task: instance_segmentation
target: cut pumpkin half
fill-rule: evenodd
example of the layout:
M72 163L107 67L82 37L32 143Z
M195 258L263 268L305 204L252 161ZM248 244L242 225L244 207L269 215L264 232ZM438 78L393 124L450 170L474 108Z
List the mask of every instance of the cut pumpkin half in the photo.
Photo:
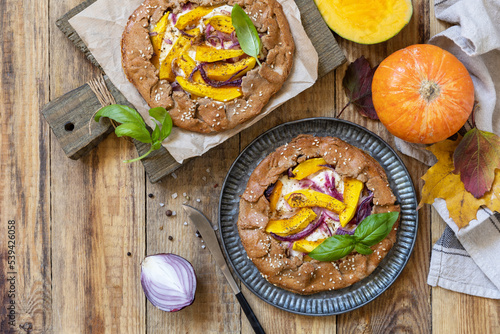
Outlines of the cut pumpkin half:
M322 16L330 28L342 37L351 41L362 44L376 44L387 40L394 36L406 26L410 20L413 12L411 0L314 0Z

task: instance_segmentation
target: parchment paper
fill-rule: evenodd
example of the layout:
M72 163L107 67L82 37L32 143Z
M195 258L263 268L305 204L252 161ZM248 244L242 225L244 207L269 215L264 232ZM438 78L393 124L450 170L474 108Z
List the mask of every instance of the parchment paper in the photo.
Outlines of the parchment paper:
M121 37L129 17L136 8L141 4L143 0L99 0L68 21L80 36L112 82L128 101L133 104L149 126L155 128L148 113L149 107L136 89L127 79L122 69L121 62ZM179 163L188 158L201 155L207 151L260 120L283 103L297 95L314 84L317 78L318 55L302 26L298 8L293 0L278 0L282 5L290 26L296 48L293 68L289 77L279 92L268 103L261 114L249 121L235 128L222 133L210 134L200 134L187 131L174 127L173 131L163 144L170 153Z

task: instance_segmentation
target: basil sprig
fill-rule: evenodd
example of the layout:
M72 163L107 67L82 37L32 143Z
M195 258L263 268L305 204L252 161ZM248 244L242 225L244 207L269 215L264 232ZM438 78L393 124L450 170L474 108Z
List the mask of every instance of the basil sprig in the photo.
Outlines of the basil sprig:
M365 218L356 229L354 235L335 235L328 238L312 251L308 255L314 259L321 261L335 261L348 255L354 250L363 255L370 255L373 251L369 248L378 243L387 237L398 218L400 212L390 212L386 213L374 214Z
M260 38L256 29L253 23L249 17L239 5L235 4L232 9L231 14L232 25L235 29L236 35L241 48L246 54L255 58L260 67L261 65L258 58L262 45Z
M107 117L121 124L115 128L115 133L118 137L127 136L144 143L151 143L151 148L143 155L134 159L123 161L128 163L140 160L148 156L151 152L160 148L163 140L169 136L171 132L173 124L171 117L167 111L162 107L153 108L149 110L149 115L154 119L155 127L152 133L147 130L145 122L139 113L134 109L124 105L113 104L102 108L95 115L94 120L98 123L101 117Z

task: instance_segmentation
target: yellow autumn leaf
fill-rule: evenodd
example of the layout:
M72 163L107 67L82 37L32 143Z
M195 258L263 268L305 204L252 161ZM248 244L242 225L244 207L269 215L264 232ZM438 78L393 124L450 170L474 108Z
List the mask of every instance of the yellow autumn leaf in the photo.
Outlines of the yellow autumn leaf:
M437 197L445 200L450 216L459 228L467 226L470 221L476 218L477 211L481 206L485 206L494 211L500 211L500 170L496 170L492 189L481 198L477 199L470 193L466 190L460 178L460 175L454 174L453 153L460 142L462 138L460 137L455 141L447 140L434 144L426 149L430 151L435 155L438 161L435 165L430 168L422 178L425 182L422 192L422 198L418 208L420 208L425 204L432 204Z

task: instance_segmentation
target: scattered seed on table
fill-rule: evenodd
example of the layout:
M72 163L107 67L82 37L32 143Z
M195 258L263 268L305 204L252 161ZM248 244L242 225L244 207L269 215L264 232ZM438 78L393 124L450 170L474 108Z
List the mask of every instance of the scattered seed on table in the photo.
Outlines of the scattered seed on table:
M184 225L187 226L189 224L186 222L184 222Z
M207 247L204 245L200 246L204 249Z
M197 198L199 199L196 199L197 202L201 202L201 199Z
M149 198L153 198L155 196L151 193L149 194L148 195Z
M172 211L172 216L176 216L176 211Z
M164 207L166 205L163 203L158 204L162 207Z
M200 235L199 231L196 231L195 233L196 237L201 238L201 233Z
M159 226L161 227L158 229L163 230L163 226Z
M173 237L171 236L170 236L167 238L171 241L173 241Z
M166 212L166 216L172 216L173 212L171 210L167 210Z
M178 194L176 193L174 193L170 196L174 199L176 199L178 196Z
M127 256L131 256L133 254L131 252L127 252Z
M215 183L214 188L217 188L218 186L218 184L216 184Z

